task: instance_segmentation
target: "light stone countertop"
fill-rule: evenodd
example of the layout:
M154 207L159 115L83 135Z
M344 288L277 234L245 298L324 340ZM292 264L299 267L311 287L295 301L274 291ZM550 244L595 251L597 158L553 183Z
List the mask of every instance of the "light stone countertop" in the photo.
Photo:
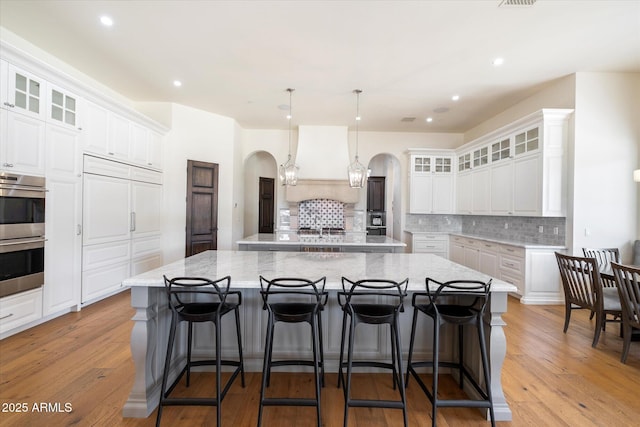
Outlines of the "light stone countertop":
M272 251L226 251L220 250L203 252L194 256L177 261L128 279L123 282L123 286L140 287L164 287L163 276L172 277L198 276L213 279L230 275L233 288L246 289L259 288L259 275L269 279L280 277L303 277L314 279L327 276L326 290L342 290L341 279L342 275L354 281L369 278L381 278L399 281L409 278L409 291L425 291L425 278L429 277L441 282L462 279L487 281L491 277L433 254L375 253L288 252ZM494 279L492 285L492 292L516 292L516 287L503 281Z
M366 246L389 247L406 247L405 243L386 236L370 236L363 232L348 232L344 234L325 234L321 237L315 234L299 234L294 231L289 232L279 232L271 234L256 234L249 236L237 241L237 245L258 244L271 245L275 244L280 245L330 246Z
M544 244L532 243L527 243L504 239L498 239L485 236L461 233L462 232L440 231L433 232L427 231L418 231L404 230L404 232L411 234L431 234L455 236L480 240L492 243L507 245L529 249L565 250L566 246Z

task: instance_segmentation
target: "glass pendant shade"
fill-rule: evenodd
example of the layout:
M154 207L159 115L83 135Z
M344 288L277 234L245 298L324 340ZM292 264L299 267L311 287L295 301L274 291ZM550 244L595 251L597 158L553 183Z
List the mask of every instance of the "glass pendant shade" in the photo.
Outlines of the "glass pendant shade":
M368 173L367 168L362 165L358 160L358 156L356 156L354 162L349 165L348 170L349 185L353 188L364 188Z
M292 132L291 128L292 112L292 93L295 89L289 88L285 91L289 92L289 113L287 116L289 123L289 148L287 161L279 167L279 176L282 186L293 186L297 185L298 178L299 168L291 159L291 137Z
M354 162L348 166L348 174L349 184L351 188L364 188L368 174L368 169L359 162L358 151L358 124L360 120L359 107L359 96L362 90L357 89L352 92L355 93L357 98L356 119L355 140L356 138L356 150Z
M299 168L291 159L291 155L289 155L286 163L280 166L279 171L279 175L282 185L291 186L297 185Z

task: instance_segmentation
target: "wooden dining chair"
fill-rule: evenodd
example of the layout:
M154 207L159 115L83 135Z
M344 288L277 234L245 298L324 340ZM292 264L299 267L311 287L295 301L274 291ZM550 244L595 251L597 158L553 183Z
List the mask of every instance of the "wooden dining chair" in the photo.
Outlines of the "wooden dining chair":
M567 331L572 309L588 309L595 314L596 322L592 347L596 346L599 340L601 330L605 329L606 322L619 322L622 315L620 300L616 288L604 288L601 280L597 263L593 257L575 257L555 252L556 258L559 268L565 296L565 320L563 333ZM608 319L607 316L613 316L613 319Z
M612 266L622 307L622 325L623 347L621 358L621 363L626 363L632 336L633 329L640 329L640 266L626 266L613 262Z
M620 263L620 254L618 248L581 248L585 257L595 258L600 271L609 271L611 267L612 262ZM601 277L603 286L606 287L615 287L616 285L615 280Z

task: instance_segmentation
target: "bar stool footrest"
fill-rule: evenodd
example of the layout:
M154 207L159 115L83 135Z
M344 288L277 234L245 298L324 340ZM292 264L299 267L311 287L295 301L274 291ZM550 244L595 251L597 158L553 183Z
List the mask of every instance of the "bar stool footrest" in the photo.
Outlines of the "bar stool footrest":
M313 367L315 363L311 360L281 360L279 361L271 361L270 365L271 367L288 366L308 366ZM322 367L322 363L318 362L318 367L320 368Z
M446 399L440 400L440 399L436 401L436 406L441 407L462 407L485 408L490 408L491 402L484 400L457 399Z
M392 363L379 362L371 361L352 361L352 367L372 367L393 370L395 369ZM348 362L342 362L342 368L348 368Z
M352 407L365 407L382 408L403 409L404 405L402 401L376 400L356 399L351 399L347 402L347 406Z
M319 402L314 398L266 398L262 400L262 406L302 406L317 407Z
M211 398L170 398L168 397L183 377L187 370L187 366L185 365L181 372L174 381L168 388L161 400L160 405L189 405L189 403L166 403L172 400L183 400L187 399L204 400L211 400ZM242 371L243 367L243 363L236 361L221 361L221 366L235 366L236 368L232 373L229 379L224 384L224 386L221 392L221 401L223 400L234 381ZM191 367L198 366L216 365L215 361L199 361L191 362ZM217 403L210 404L202 403L204 404L194 403L192 404L195 405L216 406Z

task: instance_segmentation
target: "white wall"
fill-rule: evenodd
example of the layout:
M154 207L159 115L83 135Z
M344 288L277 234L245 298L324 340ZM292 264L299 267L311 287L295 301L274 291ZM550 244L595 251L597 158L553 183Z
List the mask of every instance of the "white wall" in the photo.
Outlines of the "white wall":
M186 191L187 159L219 164L218 213L218 249L232 249L234 234L234 222L238 227L238 220L234 213L234 205L239 189L234 187L234 181L243 181L236 177L236 162L240 154L235 152L236 136L237 130L233 119L177 104L172 104L172 127L166 136L163 152L164 168L164 222L163 237L164 261L169 262L185 257Z
M638 219L639 215L637 183L632 181L632 172L638 165L640 137L639 123L640 99L640 73L631 74L615 73L576 73L575 139L573 150L574 169L572 227L573 247L575 253L583 247L620 247L623 262L629 261L631 256L631 243L638 235Z
M499 114L471 129L465 132L464 137L464 143L472 141L492 131L509 124L519 119L544 108L566 108L573 109L575 106L575 75L570 75L552 82L532 95L515 104L511 107Z

